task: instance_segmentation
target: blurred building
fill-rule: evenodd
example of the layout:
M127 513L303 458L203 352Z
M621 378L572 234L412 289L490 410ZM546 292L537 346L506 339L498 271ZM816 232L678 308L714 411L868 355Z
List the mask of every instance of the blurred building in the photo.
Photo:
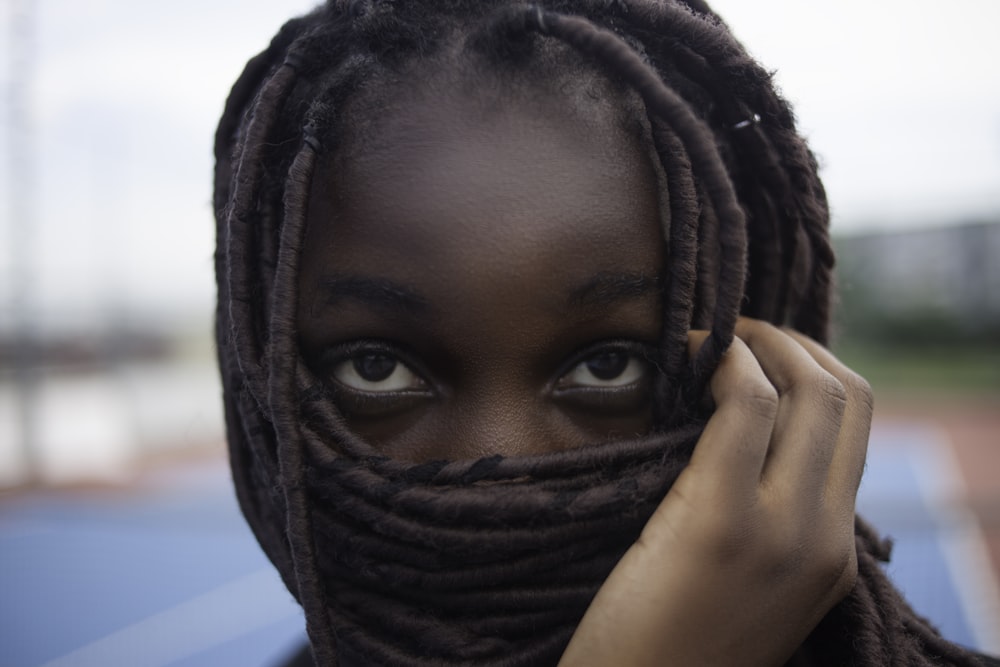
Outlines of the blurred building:
M1000 332L1000 222L982 222L939 228L869 233L846 236L837 239L839 287L845 310L853 325L882 320L908 321L912 324L924 323L944 327L949 335L957 331L974 336L984 336Z

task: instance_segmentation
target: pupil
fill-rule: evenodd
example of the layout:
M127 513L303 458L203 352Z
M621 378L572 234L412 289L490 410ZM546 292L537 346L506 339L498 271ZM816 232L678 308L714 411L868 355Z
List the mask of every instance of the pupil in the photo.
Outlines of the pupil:
M384 354L376 353L369 353L353 359L353 365L355 370L361 378L369 382L376 382L384 380L389 377L396 367L397 361L392 357Z
M620 376L625 369L629 360L629 354L619 351L611 351L602 353L588 360L586 363L588 370L597 378L603 380L609 380Z

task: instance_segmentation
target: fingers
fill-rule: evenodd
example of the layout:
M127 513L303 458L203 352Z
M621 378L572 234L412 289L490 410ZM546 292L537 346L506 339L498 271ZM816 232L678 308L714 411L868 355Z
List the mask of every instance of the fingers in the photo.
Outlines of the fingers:
M859 487L864 469L874 404L873 393L867 381L840 362L827 350L814 341L797 332L789 330L787 334L806 350L816 362L839 381L845 392L846 402L840 430L840 435L834 452L827 483L828 494L832 496L840 495L841 500L848 500L852 507Z
M863 463L871 401L866 385L822 348L808 339L761 322L741 319L733 342L712 378L710 388L716 407L697 443L690 462L651 517L638 541L623 556L590 605L560 664L783 664L823 616L852 589L857 573L857 555L853 530L854 496ZM705 339L705 332L690 332L689 345L692 355Z
M690 473L719 478L720 486L711 490L745 498L755 493L765 461L778 407L778 395L746 344L737 338L727 351L712 378L710 386L716 409L708 422L689 463ZM691 332L689 336L689 350L694 354L707 336L707 332Z
M743 318L737 324L736 335L746 342L780 397L774 431L762 480L774 492L791 496L803 503L817 504L823 500L823 491L838 442L847 399L845 390L839 380L818 363L808 350L784 332L766 323Z
M776 502L792 503L803 508L805 517L825 503L834 505L827 510L850 518L864 466L872 411L872 397L868 384L817 343L796 332L782 330L763 322L741 317L736 329L737 337L713 377L710 388L717 407L693 455L691 465L700 474L717 476L716 492L721 488L732 497L751 498L751 494L770 493ZM693 353L705 338L705 332L690 332L689 345Z

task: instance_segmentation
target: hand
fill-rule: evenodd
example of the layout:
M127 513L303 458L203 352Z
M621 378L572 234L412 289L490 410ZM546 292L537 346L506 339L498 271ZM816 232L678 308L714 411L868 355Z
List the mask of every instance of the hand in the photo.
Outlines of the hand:
M864 465L872 411L872 397L868 384L815 342L799 334L745 318L738 323L735 340L712 379L711 392L717 407L697 444L689 464L597 594L563 655L560 665L694 666L783 664L828 611L852 589L858 572L853 527L855 499ZM707 334L692 331L688 344L693 355Z

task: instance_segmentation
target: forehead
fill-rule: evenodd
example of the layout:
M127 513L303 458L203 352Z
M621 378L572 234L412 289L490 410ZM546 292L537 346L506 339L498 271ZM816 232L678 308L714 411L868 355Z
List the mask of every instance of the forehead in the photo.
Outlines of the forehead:
M376 195L387 208L397 204L413 211L413 206L427 207L427 219L446 209L491 207L499 213L515 213L505 202L523 202L522 212L531 216L531 202L544 207L557 197L566 209L566 215L550 222L576 223L573 202L589 200L595 214L615 217L615 208L626 208L652 164L643 158L637 141L607 118L582 115L552 100L510 101L489 110L464 98L442 98L427 101L384 128L379 138L363 152L335 160L333 171L354 187L344 188L343 196L360 202L367 196ZM600 196L594 197L593 187L599 188Z
M330 144L336 146L336 155L352 160L388 146L390 136L395 140L407 138L439 117L447 117L449 122L470 125L484 122L510 112L517 112L522 123L533 118L564 123L571 118L577 124L590 126L590 131L605 131L605 127L616 126L642 143L648 144L649 132L642 102L636 92L623 86L567 45L554 40L543 40L534 45L529 58L512 62L487 56L454 35L436 53L375 71L358 84L339 109Z
M636 253L636 246L647 245L659 251L658 180L641 138L604 107L588 109L561 95L536 90L533 96L519 95L490 106L459 92L420 98L385 116L371 140L322 161L312 183L307 248L329 248L338 265L376 261L394 264L404 260L458 257L472 269L483 270L501 252L512 269L536 266L539 254L556 244L566 249L559 262L571 263L600 248L614 256ZM307 251L307 267L324 259ZM598 253L589 262L602 260Z
M495 98L495 104L484 104L484 97L453 88L405 100L370 126L380 128L365 141L321 159L313 178L300 276L304 308L309 308L331 274L361 276L413 288L460 326L482 317L485 304L515 304L541 314L566 303L566 295L601 274L660 276L663 250L658 181L646 146L608 106L582 107L575 98L543 89Z

